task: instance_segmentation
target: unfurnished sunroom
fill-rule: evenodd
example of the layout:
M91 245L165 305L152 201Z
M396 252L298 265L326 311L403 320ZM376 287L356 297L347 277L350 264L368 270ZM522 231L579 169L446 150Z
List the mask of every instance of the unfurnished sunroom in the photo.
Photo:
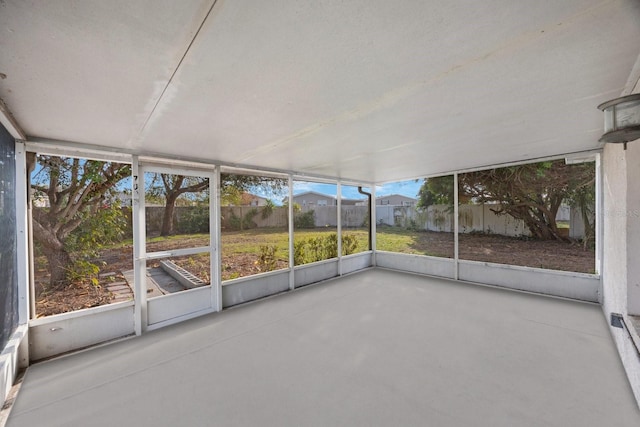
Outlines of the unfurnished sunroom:
M2 422L14 425L140 424L278 424L597 425L608 422L635 426L640 418L640 268L634 258L640 253L640 145L634 141L640 136L640 6L636 1L490 2L266 2L244 1L24 2L0 1L0 203L2 214L0 269Z

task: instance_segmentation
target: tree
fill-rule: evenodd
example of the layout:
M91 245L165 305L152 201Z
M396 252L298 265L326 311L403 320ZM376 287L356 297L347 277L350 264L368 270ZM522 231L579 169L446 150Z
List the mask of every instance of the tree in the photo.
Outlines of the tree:
M129 165L110 162L51 156L37 156L39 168L36 179L30 186L36 194L43 195L48 199L49 207L33 210L33 235L36 242L40 244L43 253L48 261L50 273L50 285L60 286L66 283L68 274L74 261L71 254L73 248L71 242L77 242L77 239L70 239L71 234L89 218L96 218L110 193L114 190L116 185L132 173ZM29 170L32 170L36 162L36 156L29 156ZM88 243L101 244L98 240Z
M269 193L273 196L278 196L288 183L284 179L250 175L245 175L221 173L221 200L237 205L243 192L251 192L252 189L260 189L265 193Z
M452 205L454 202L454 178L452 174L447 176L444 176L426 179L418 192L418 199L417 208L422 209L426 209L430 206L436 204Z
M577 205L582 199L585 210L588 202L586 195L593 191L595 179L595 169L592 163L568 165L563 160L557 160L465 173L458 175L459 198L461 202L488 203L496 206L490 210L498 214L507 214L524 222L534 238L545 240L552 239L565 240L558 231L556 216L560 205L565 201L575 200ZM453 186L453 176L427 180L420 190L420 202L428 203L438 199L438 203L453 201L450 190ZM586 227L591 226L587 221Z
M164 174L155 174L148 192L157 198L159 191L164 197L165 203L161 231L161 236L168 236L174 233L174 219L176 202L181 195L189 193L195 193L203 191L209 188L209 182L208 178L186 176L182 175ZM156 185L158 176L162 186Z
M175 206L180 196L205 191L210 187L208 178L166 174L155 174L147 190L154 199L164 198L165 206L161 230L161 236L167 236L174 233L174 224ZM222 173L221 178L221 199L222 203L238 204L243 193L253 187L260 187L275 191L282 189L287 181L280 179L248 175L242 175ZM159 180L163 185L158 185Z
M522 219L534 238L544 240L554 239L565 240L558 231L556 220L557 213L563 201L570 199L579 190L593 185L595 181L595 169L593 164L568 165L562 160L548 162L543 162L462 174L459 177L460 192L480 203L500 203L493 211L498 214L508 214L517 219Z
M595 240L595 205L596 201L595 188L595 170L592 165L591 167L594 171L594 176L582 183L578 183L567 201L571 207L577 209L581 216L584 226L584 230L585 234L583 240L583 245L585 249L589 246L594 244Z

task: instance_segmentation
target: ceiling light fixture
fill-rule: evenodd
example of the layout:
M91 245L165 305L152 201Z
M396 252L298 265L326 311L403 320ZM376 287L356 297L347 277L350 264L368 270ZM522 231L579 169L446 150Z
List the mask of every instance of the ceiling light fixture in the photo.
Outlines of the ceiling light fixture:
M614 99L599 105L598 109L602 110L605 114L605 123L604 128L605 132L602 136L599 141L607 143L623 143L626 150L626 143L640 138L640 94L634 94Z

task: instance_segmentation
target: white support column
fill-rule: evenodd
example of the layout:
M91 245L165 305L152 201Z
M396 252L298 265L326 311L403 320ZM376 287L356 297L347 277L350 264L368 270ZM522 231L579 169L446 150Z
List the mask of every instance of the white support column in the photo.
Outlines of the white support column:
M27 215L27 224L28 234L27 238L28 250L28 265L29 275L28 279L29 305L29 318L32 319L36 318L35 283L35 269L34 262L35 258L34 254L33 235L33 201L31 195L31 181L28 175L27 178ZM35 166L31 167L28 164L26 172L29 176L32 172ZM34 162L37 160L36 153L31 153L27 152L27 161L31 154L34 156Z
M375 185L372 185L370 190L371 196L370 207L369 205L370 213L370 231L371 235L370 237L371 241L372 259L372 264L374 267L377 265L376 256L376 231L377 227L376 210L376 196Z
M293 218L294 214L293 197L293 178L291 174L288 177L289 200L288 207L288 219L289 241L289 266L290 270L289 279L289 289L292 290L295 288L294 256L294 222Z
M29 274L29 248L27 207L28 203L27 173L26 156L26 151L24 141L16 141L15 148L15 199L16 207L17 251L16 255L17 259L18 299L18 322L20 325L28 323L30 317Z
M454 279L458 281L459 275L459 214L459 205L458 182L458 173L454 173L454 269L455 267L454 275Z
M341 184L339 181L336 188L337 206L337 245L338 267L338 275L342 277L342 235L341 206L342 191Z
M221 192L220 187L221 183L220 174L220 167L216 166L212 179L210 183L210 245L211 249L210 254L211 283L212 299L212 307L217 311L221 311L223 307L222 294L221 271L221 203L220 198Z
M15 192L17 240L16 245L18 312L18 323L26 332L18 348L18 367L25 368L29 365L29 344L28 324L30 317L31 296L30 291L30 259L29 254L30 242L28 230L29 222L28 213L29 189L27 183L26 151L24 141L17 140L15 144Z
M602 172L601 155L599 152L595 157L595 199L595 247L595 270L597 274L601 274L602 268L602 250L603 210L602 177ZM600 297L602 296L602 292L600 292Z
M132 163L132 201L133 213L132 217L133 237L134 261L134 317L135 331L136 335L140 335L146 330L147 324L146 272L146 261L145 257L146 251L145 241L146 237L146 232L144 182L144 174L143 169L139 165L139 161L138 156L133 156Z

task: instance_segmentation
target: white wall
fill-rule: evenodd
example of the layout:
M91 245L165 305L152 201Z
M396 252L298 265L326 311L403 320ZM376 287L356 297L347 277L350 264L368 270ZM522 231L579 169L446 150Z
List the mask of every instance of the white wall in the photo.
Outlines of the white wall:
M640 188L637 180L640 175L640 141L629 143L626 152L621 144L607 144L604 148L602 160L603 172L603 266L602 270L603 290L603 310L608 322L612 313L629 314L640 314L640 264L638 260L640 256ZM640 357L625 329L609 327L619 352L636 399L640 402Z

